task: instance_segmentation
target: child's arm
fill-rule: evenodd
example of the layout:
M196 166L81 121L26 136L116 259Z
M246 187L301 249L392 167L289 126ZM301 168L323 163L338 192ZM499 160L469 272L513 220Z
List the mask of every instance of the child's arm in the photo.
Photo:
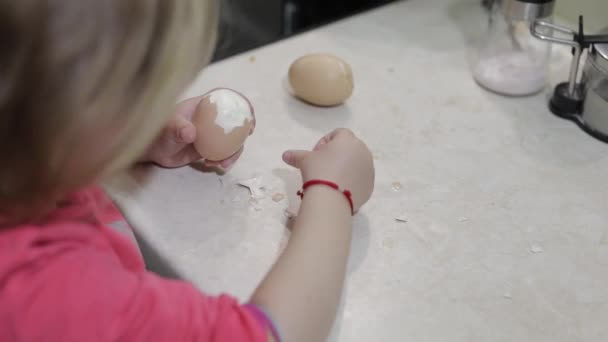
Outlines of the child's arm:
M341 194L329 188L314 187L308 190L305 197L288 246L271 271L254 295L252 301L266 309L273 319L285 341L321 341L325 339L333 322L342 289L352 230L350 207Z
M259 309L263 309L274 319L285 341L317 341L325 338L333 321L343 282L351 232L350 207L345 197L337 191L319 185L307 189L292 238L284 253L253 297L253 305L242 305L229 296L209 297L188 283L165 279L144 270L142 261L130 242L117 232L101 227L94 229L87 222L73 221L45 230L25 228L23 241L14 248L25 248L27 255L38 258L36 262L26 262L15 268L8 284L17 291L10 292L11 327L25 340L74 340L83 341L116 340L141 341L273 341L273 326ZM287 162L301 169L304 180L321 179L332 181L352 191L355 210L368 200L373 187L373 165L371 155L365 146L348 131L339 130L322 140L314 152L291 152L284 155Z
M334 320L343 285L350 245L352 229L351 207L343 194L327 186L314 186L307 190L288 245L282 255L253 296L252 302L265 309L273 319L285 341L321 341L326 339ZM322 179L332 181L345 188L352 191L355 210L368 200L373 189L374 172L371 154L365 145L348 130L338 130L323 139L313 152L288 152L283 159L290 164L301 169L304 181L315 179Z

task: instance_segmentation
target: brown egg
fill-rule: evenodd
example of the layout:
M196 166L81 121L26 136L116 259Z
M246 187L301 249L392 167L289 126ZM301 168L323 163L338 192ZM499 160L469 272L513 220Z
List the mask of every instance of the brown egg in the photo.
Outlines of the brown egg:
M337 57L326 54L314 54L301 57L294 62L291 66L288 73L289 83L292 89L293 95L311 104L322 106L335 106L341 104L351 96L354 88L354 82L351 67L344 61Z
M203 158L212 161L220 161L228 158L238 151L243 145L250 133L254 124L253 109L249 101L242 95L234 90L223 88L218 88L204 95L196 109L191 120L197 129L197 135L194 144L195 148Z

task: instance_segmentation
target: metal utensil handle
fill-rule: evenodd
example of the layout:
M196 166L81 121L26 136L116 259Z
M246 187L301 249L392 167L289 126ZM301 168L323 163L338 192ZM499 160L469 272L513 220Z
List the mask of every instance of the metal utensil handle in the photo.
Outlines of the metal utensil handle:
M574 56L571 64L568 85L568 91L570 96L575 97L576 87L576 83L582 52L582 48L578 41L576 41L577 32L571 29L564 27L542 20L535 20L530 27L530 33L535 37L541 40L570 46L574 48ZM571 39L559 38L544 34L538 29L541 27L550 29L554 32L559 32L571 36Z
M565 45L573 46L574 47L579 46L578 42L574 40L577 34L577 32L571 29L561 26L539 19L533 22L530 28L530 33L535 37L541 40L548 41ZM542 33L539 29L539 27L550 28L554 32L558 32L563 33L570 36L570 39L562 38L557 38L551 35L547 35Z

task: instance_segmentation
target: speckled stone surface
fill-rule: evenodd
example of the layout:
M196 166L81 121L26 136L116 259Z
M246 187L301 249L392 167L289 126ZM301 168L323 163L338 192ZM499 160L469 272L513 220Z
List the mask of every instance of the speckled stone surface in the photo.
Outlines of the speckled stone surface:
M134 179L117 180L109 189L144 238L180 272L207 293L229 292L245 300L277 257L288 238L286 207L297 207L298 174L281 163L283 149L311 147L325 132L340 126L352 128L368 143L375 155L378 182L372 200L357 217L346 289L331 341L548 341L608 341L608 292L608 147L590 138L573 125L551 115L545 105L548 92L527 98L504 98L484 91L473 82L467 63L467 44L476 33L479 0L414 0L396 3L210 66L184 95L193 96L217 86L232 87L248 95L257 110L258 126L237 166L225 176L202 172L196 167L149 171ZM345 106L328 109L313 108L294 99L283 88L288 65L297 57L310 52L332 52L352 64L357 89ZM253 201L237 181L258 176L266 196ZM553 79L566 79L568 63L567 51L556 49ZM280 201L272 200L276 193L289 195Z

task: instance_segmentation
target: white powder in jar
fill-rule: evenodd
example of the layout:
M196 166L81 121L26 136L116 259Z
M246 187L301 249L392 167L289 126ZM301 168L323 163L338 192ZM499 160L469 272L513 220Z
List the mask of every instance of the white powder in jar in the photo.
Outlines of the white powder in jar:
M545 65L540 61L523 52L513 52L511 53L483 58L479 60L473 70L474 79L483 86L495 92L507 95L518 96L533 94L543 89L546 83Z

